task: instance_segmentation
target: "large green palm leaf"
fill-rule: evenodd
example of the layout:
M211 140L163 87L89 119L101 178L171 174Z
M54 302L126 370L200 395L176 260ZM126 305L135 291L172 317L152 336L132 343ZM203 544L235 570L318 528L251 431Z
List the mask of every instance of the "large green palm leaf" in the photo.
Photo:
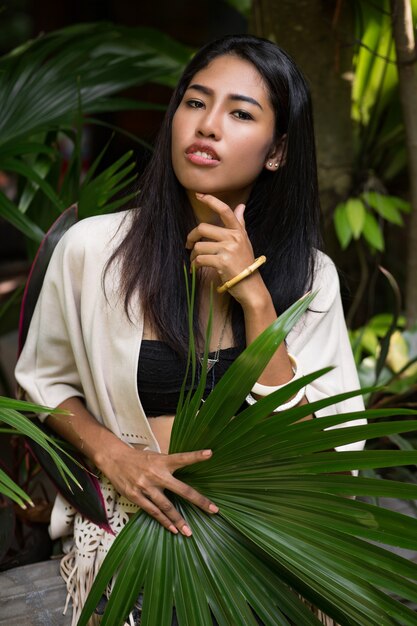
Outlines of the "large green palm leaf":
M215 454L208 462L180 470L175 475L207 495L220 507L220 514L211 517L176 496L170 496L194 532L191 538L170 534L140 510L118 536L99 573L78 625L85 625L112 576L118 572L102 626L121 624L140 592L144 592L142 626L169 626L174 605L180 626L212 626L212 613L220 626L249 626L256 623L253 612L268 626L285 625L308 626L320 623L314 613L300 599L299 594L345 626L385 626L417 624L415 613L390 595L390 591L407 600L417 602L417 565L385 549L387 545L417 549L417 520L344 496L355 495L377 495L417 499L417 485L331 473L353 470L416 463L417 453L397 451L332 452L328 449L369 437L417 429L413 411L396 411L406 419L388 420L388 411L361 412L293 423L307 413L331 404L328 399L270 416L272 408L292 395L305 381L297 381L232 418L282 338L309 305L312 296L292 306L239 357L200 408L200 387L194 395L183 396L174 425L170 452L210 446ZM372 424L340 428L340 424L370 414ZM354 393L333 397L333 402Z
M0 147L52 128L71 127L81 99L82 110L84 114L97 113L112 107L109 97L131 86L151 81L165 81L169 75L174 81L189 56L186 49L163 35L147 29L120 27L104 23L73 26L48 34L25 45L0 60L0 107L2 114L0 121ZM124 100L124 106L144 107L132 100Z

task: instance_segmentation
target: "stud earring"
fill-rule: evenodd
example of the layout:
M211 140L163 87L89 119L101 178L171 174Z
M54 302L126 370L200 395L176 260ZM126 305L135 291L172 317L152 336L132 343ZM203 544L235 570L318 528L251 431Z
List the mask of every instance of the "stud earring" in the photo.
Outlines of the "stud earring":
M277 169L279 164L277 162L276 164L275 162L275 166Z
M272 167L273 163L272 162L268 162L268 166L271 167Z

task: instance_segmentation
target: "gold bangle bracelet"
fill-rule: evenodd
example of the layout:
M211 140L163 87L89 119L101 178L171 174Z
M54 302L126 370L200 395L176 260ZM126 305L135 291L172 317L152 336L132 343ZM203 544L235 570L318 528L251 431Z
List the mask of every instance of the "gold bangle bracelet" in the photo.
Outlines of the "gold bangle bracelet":
M254 262L237 275L224 283L221 286L217 287L217 293L224 293L245 278L249 276L254 272L262 265L267 261L266 256L262 255L263 256L258 257Z

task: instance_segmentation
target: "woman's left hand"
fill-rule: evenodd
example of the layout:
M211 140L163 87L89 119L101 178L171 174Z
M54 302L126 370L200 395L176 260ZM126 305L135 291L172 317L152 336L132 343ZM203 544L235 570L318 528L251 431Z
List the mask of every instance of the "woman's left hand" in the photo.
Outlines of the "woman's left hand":
M186 248L191 250L190 261L195 268L208 267L216 269L221 284L232 278L254 262L254 256L253 249L246 230L244 216L245 204L239 204L234 211L225 203L210 194L196 194L197 199L205 204L218 214L224 226L215 225L202 222L189 233L186 242ZM242 306L254 296L254 289L262 290L266 289L259 272L255 273L236 284L229 292Z

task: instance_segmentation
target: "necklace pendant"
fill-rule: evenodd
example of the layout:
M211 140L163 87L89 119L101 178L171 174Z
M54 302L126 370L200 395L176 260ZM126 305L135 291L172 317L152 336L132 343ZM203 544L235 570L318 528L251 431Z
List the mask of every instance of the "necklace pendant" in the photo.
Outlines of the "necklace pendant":
M209 372L218 361L220 359L216 358L208 358L207 361L207 372ZM205 358L201 357L199 358L201 365L203 365L204 359Z

